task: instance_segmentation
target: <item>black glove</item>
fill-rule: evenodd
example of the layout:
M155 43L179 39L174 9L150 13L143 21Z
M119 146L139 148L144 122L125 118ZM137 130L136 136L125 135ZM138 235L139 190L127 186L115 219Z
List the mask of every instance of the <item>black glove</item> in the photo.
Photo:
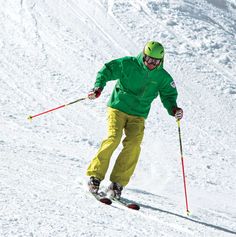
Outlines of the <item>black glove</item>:
M103 88L96 87L92 89L88 94L88 98L92 100L97 98L101 95L102 89Z
M183 115L183 110L180 108L176 107L173 109L173 113L176 119L178 120L182 119Z

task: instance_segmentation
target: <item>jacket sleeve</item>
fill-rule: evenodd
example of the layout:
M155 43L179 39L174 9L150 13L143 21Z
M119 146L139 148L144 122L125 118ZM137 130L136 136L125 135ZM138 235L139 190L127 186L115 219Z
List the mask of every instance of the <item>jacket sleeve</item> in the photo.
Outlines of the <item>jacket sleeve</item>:
M97 87L101 88L103 89L108 81L115 80L121 77L122 71L122 59L115 59L117 60L113 60L105 64L102 68L97 74L96 81L94 86Z
M163 105L167 110L170 115L174 116L173 109L175 107L177 107L177 102L176 102L178 94L175 84L171 76L169 74L168 76L163 84L163 85L159 91L161 102L162 100Z

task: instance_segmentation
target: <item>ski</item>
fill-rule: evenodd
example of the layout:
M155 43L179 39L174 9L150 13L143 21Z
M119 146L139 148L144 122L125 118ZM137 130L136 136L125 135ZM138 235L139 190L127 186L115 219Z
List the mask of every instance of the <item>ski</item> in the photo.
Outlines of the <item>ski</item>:
M140 208L140 206L139 205L135 203L131 203L127 201L126 200L121 198L122 199L118 199L114 197L112 198L111 199L111 200L118 204L123 206L127 208L129 208L135 210L139 210Z
M118 204L119 205L123 206L123 207L135 210L139 210L140 208L140 206L138 204L129 202L126 200L122 198L120 199L118 199L114 197L110 197L105 194L107 193L100 191L102 192L95 193L89 192L95 199L102 203L103 203L107 205L111 205L113 202Z
M95 200L99 200L98 201L107 205L111 205L112 203L111 199L109 199L109 198L105 196L103 192L95 193L90 192L91 195L97 199Z

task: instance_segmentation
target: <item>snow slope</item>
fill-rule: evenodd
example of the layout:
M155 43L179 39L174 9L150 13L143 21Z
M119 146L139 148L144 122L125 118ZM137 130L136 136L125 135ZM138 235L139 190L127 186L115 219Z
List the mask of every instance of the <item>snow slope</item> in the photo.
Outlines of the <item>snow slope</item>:
M0 236L162 236L236 236L236 180L235 176L236 138L236 83L235 79L236 73L236 0L155 0L93 0L84 1L68 0L49 1L23 0L19 1L0 0L0 91L1 95L0 122L1 129L0 148ZM185 210L177 128L175 120L167 114L159 99L154 102L147 122L140 160L133 178L124 191L126 199L138 201L142 207L139 212L101 205L88 196L84 189L85 171L91 159L96 152L102 139L106 134L106 104L114 84L110 82L99 99L95 101L84 101L74 105L34 119L30 124L26 116L49 109L85 96L93 85L97 72L106 61L126 55L137 55L147 40L157 40L163 43L166 49L165 67L175 79L179 92L179 104L184 110L185 116L181 123L191 217L185 216ZM103 184L104 188L109 182L109 174Z

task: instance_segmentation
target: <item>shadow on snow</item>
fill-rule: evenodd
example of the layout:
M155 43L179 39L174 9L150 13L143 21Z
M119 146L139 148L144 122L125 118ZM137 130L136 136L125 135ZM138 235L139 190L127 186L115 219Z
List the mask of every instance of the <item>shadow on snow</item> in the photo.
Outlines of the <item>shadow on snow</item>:
M218 230L226 232L232 234L236 234L236 231L231 230L226 228L209 223L202 221L194 219L190 218L192 217L188 217L169 211L165 210L148 205L142 204L139 203L140 207L143 208L149 209L151 210L160 212L174 216L176 216L183 219L199 224ZM134 189L127 189L129 190L133 192L134 192L146 195L159 196L142 190ZM125 200L133 203L134 201L127 199Z

